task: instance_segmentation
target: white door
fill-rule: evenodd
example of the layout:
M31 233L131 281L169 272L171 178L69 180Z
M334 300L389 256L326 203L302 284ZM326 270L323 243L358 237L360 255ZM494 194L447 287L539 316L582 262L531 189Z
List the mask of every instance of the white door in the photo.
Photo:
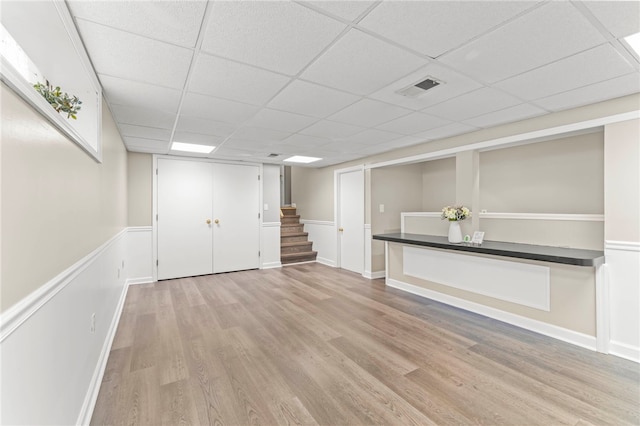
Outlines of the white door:
M223 164L214 164L213 213L214 220L213 253L213 268L215 273L259 268L260 227L259 170L258 166Z
M338 173L338 228L339 260L341 268L362 274L364 267L364 172L360 170Z
M158 159L157 194L157 210L158 214L157 227L158 279L166 279L189 276L208 274L213 273L212 252L212 225L206 222L212 218L212 164L202 162Z

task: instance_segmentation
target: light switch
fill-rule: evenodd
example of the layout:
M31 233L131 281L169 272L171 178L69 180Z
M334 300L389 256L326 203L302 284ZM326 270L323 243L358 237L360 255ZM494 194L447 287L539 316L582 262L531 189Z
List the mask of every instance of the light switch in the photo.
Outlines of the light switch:
M380 213L384 213L384 204L380 204L379 207L379 211Z
M266 202L264 205L264 211L268 211L269 210L269 206Z

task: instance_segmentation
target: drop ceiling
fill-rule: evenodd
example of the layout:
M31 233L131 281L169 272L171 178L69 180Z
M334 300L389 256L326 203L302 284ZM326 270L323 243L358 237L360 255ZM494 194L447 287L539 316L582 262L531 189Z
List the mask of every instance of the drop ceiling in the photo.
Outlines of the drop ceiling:
M216 149L205 157L280 164L291 154L323 158L307 167L323 167L413 145L640 92L640 59L621 39L640 30L640 1L570 1L298 1L67 1L128 151L167 154L172 141L213 145ZM442 83L417 97L405 97L396 92L429 77Z

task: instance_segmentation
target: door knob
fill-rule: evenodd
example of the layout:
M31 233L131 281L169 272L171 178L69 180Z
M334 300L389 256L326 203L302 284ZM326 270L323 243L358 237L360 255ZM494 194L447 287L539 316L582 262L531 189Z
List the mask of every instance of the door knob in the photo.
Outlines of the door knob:
M214 222L215 224L219 224L219 220L217 219L215 219Z
M211 224L211 219L207 219L206 222L207 224Z
M339 232L343 232L345 230L341 227L337 230L339 230Z

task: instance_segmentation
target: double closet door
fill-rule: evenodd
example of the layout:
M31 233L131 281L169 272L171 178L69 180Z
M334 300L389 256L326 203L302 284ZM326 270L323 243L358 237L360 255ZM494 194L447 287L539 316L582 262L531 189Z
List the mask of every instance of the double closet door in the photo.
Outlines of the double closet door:
M259 167L254 165L242 165L168 159L157 159L157 225L158 279L166 279L259 268L260 225L259 210L260 192Z

